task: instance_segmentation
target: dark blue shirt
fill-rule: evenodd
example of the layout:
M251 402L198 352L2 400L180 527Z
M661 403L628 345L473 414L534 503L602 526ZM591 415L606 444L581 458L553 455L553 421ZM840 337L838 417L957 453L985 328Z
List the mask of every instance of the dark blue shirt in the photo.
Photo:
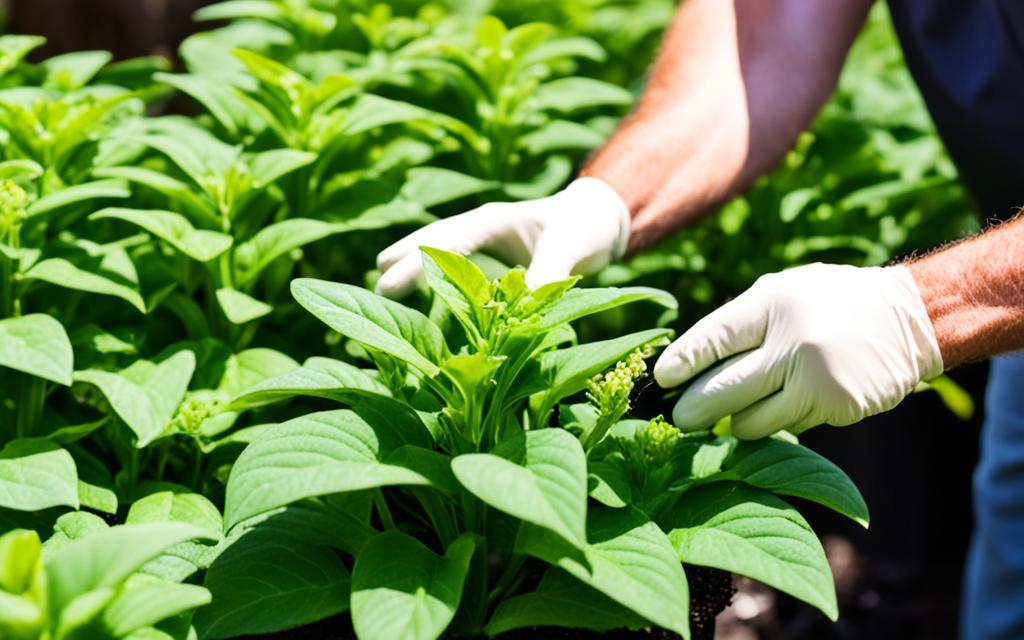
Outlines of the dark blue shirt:
M1024 0L889 0L892 17L903 46L908 66L919 86L938 129L982 215L986 217L1006 217L1024 204Z

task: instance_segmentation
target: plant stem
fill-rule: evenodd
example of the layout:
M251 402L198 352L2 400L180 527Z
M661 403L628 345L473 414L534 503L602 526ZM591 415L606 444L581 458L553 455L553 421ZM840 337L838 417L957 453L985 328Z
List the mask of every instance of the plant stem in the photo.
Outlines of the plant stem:
M514 555L505 566L494 587L490 592L487 599L487 607L491 606L494 602L517 585L521 580L520 573L527 557L523 555Z
M43 411L46 394L46 381L29 375L22 375L19 390L19 398L17 407L16 432L18 438L26 438L32 436L41 417Z
M478 539L477 547L471 562L469 573L467 579L467 586L470 596L467 600L467 609L472 631L478 634L482 631L485 625L488 606L488 569L489 557L485 536L481 535Z
M193 456L192 479L191 485L197 492L201 492L202 487L200 486L203 455L199 445L194 445Z
M392 530L396 528L393 518L382 491L379 487L373 490L373 500L379 516L384 527L388 530Z
M4 318L12 316L13 296L13 290L14 286L13 277L13 268L12 261L5 255L0 252L0 279L0 290L2 290L2 294L0 294L0 317Z
M446 547L452 543L457 536L456 528L451 515L444 501L434 489L425 488L423 489L413 489L412 493L418 500L437 535L442 546Z

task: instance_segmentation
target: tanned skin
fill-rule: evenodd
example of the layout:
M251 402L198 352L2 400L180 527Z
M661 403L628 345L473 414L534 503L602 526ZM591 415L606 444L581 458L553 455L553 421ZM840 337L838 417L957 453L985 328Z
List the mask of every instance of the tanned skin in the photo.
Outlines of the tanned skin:
M681 7L665 39L638 107L581 173L599 178L611 185L628 205L633 219L629 251L637 251L710 212L774 167L832 93L844 60L872 4L872 0L688 0ZM908 264L934 327L946 369L1000 353L1024 348L1024 220L1019 220Z
M946 369L999 354L1024 349L1024 218L1019 218L994 227L975 237L907 264L920 291L935 332Z
M870 8L873 0L688 0L680 7L651 72L648 87L636 110L583 170L582 175L600 178L612 186L628 205L632 216L630 252L639 250L711 211L752 184L756 178L772 169L792 145L833 91L845 57Z

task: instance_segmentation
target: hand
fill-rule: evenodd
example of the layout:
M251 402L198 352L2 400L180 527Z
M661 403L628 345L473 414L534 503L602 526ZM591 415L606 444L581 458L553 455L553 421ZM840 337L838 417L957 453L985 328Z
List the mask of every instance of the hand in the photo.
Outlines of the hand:
M749 290L699 321L660 356L653 373L661 387L675 387L715 364L692 383L674 407L674 423L686 432L707 428L723 417L732 415L732 431L739 439L761 438L783 429L798 433L821 423L844 426L894 407L921 382L943 372L942 358L930 320L913 277L906 267L872 268L814 264L762 277Z
M612 187L597 178L579 178L564 190L546 198L515 203L490 203L468 212L430 224L387 248L378 255L377 264L383 273L377 284L377 292L395 298L405 296L414 289L422 268L419 247L426 246L448 250L466 255L481 250L489 252L510 263L528 265L526 281L533 288L577 274L584 275L596 272L623 255L629 238L630 219L627 207Z

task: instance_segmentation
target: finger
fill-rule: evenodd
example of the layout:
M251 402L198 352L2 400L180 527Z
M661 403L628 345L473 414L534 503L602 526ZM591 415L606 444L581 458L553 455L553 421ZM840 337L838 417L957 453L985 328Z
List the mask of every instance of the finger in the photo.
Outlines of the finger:
M733 435L740 439L748 440L766 437L782 430L802 431L815 425L809 403L802 402L793 388L784 388L782 390L733 415L731 424Z
M418 282L422 274L422 261L418 251L408 254L385 271L378 280L375 290L379 295L394 299L400 299L410 294L417 288Z
M554 234L543 233L537 242L534 254L526 274L526 283L532 290L546 284L566 279L571 275L576 262L571 253Z
M768 360L765 351L759 349L731 357L696 379L686 390L677 403L673 413L673 421L676 426L687 432L709 428L722 418L739 412L765 398L781 388L783 381L782 377Z
M755 290L749 290L703 318L665 350L654 365L654 378L663 389L677 386L726 357L757 348L763 343L767 326L767 305L760 292Z

